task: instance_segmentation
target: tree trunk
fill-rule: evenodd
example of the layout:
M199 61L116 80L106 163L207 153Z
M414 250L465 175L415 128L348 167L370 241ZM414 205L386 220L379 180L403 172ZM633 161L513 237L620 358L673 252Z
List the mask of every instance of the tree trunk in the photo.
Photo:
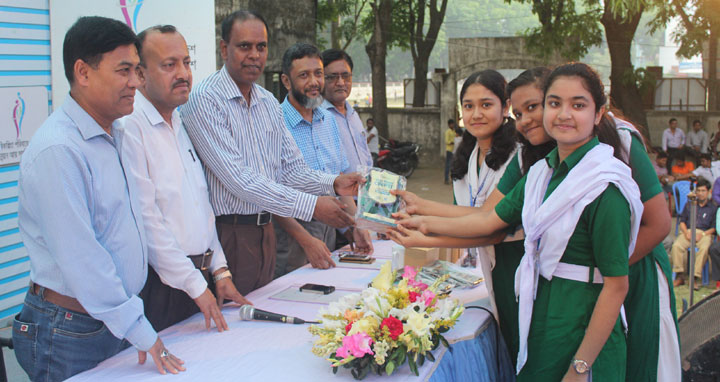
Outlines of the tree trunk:
M642 99L636 82L629 72L633 70L631 55L631 44L642 14L642 9L631 17L625 20L613 15L606 2L605 10L601 20L605 30L606 38L611 59L611 73L610 77L611 91L610 96L612 105L620 110L629 121L648 129L646 115L642 103Z
M374 26L372 34L365 48L370 60L371 66L372 88L372 115L380 136L390 139L389 134L386 89L386 67L387 43L388 39L392 6L392 0L375 0L371 5L374 16Z
M331 20L330 29L331 47L335 49L340 49L340 26L339 22L340 18L339 14ZM327 0L328 6L334 10L335 0Z
M413 57L415 80L413 90L413 107L424 107L428 84L427 77L430 56L433 49L446 12L448 0L443 0L439 10L437 7L437 0L430 0L429 8L430 16L429 24L426 34L423 36L424 28L426 0L419 0L415 6L417 14L415 18L411 7L410 21L416 25L409 24L411 52ZM410 0L411 3L416 0Z
M713 111L720 110L720 90L717 72L718 50L718 31L719 28L710 28L710 35L708 41L708 78L707 82L708 92L708 110Z
M427 77L429 56L424 58L421 55L414 63L414 73L413 98L412 107L424 107L428 83Z

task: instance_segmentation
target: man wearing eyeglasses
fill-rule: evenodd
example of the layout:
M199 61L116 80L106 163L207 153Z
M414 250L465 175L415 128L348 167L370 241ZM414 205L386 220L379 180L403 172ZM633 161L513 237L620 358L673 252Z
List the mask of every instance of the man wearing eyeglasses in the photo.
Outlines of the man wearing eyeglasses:
M352 170L342 147L335 119L321 107L323 101L324 73L320 52L315 46L304 43L297 43L286 50L282 59L282 82L288 91L288 96L281 105L286 125L298 146L308 166L313 169L331 174L338 174ZM275 276L279 277L305 264L309 261L313 267L323 269L335 266L330 251L334 250L336 238L335 229L319 221L302 222L292 218L280 218L275 219L277 234L277 254ZM354 214L354 200L350 197L345 197L341 199L349 213ZM366 251L367 243L360 249Z

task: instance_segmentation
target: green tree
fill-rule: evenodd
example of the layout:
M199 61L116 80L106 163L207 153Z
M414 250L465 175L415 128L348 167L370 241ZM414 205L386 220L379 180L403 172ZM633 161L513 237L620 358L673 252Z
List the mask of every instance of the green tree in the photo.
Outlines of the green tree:
M353 40L359 37L362 38L362 34L367 31L361 30L360 25L362 18L367 15L367 6L368 0L324 0L318 1L317 10L317 27L320 31L324 31L329 25L330 37L330 44L331 48L346 50Z
M653 25L658 28L664 25L672 18L677 16L680 20L680 29L674 33L673 39L681 45L677 53L681 57L690 58L698 54L704 53L704 45L707 45L708 77L707 85L708 89L708 105L710 110L720 110L720 85L717 72L718 52L718 40L720 36L720 3L716 0L669 0L659 11Z

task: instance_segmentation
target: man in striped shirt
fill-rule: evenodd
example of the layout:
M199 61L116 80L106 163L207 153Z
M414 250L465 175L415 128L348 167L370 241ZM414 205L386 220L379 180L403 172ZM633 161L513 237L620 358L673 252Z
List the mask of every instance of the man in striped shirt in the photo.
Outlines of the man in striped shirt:
M315 46L305 43L297 43L286 50L282 60L282 82L289 92L281 107L283 111L286 127L291 133L310 168L332 174L338 174L349 171L349 162L342 148L337 125L333 116L320 107L323 101L321 93L324 85L324 72L319 50ZM335 247L336 236L334 228L316 220L304 222L291 218L278 217L276 221L277 243L277 256L275 277L279 277L310 262L314 268L326 269L335 265L329 251ZM355 205L352 197L340 197L348 210L354 215ZM345 229L350 235L354 231ZM366 248L370 240L364 242Z
M249 11L237 11L227 17L221 24L221 52L225 66L204 80L192 91L188 103L181 108L180 114L189 136L205 167L211 202L215 213L218 235L237 289L244 295L270 282L274 273L276 241L270 214L309 221L313 218L336 227L345 227L354 223L352 217L342 209L342 203L333 197L315 195L354 195L362 179L358 174L332 175L312 170L308 167L284 122L279 104L271 93L254 83L262 74L267 58L268 31L266 23L259 14Z

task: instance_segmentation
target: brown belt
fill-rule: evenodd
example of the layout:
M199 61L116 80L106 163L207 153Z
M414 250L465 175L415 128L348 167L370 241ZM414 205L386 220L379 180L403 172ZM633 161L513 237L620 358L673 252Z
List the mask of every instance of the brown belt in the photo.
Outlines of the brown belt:
M33 295L38 295L40 291L40 288L44 288L43 295L44 300L52 303L64 309L85 314L89 314L82 306L77 299L67 296L58 293L48 288L45 288L31 281L29 290Z

